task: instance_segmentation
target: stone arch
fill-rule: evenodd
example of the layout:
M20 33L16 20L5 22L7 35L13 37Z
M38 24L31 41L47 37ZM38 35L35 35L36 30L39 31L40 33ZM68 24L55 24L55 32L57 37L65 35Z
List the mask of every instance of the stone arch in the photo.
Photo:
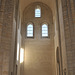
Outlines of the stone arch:
M28 8L34 5L38 5L36 4L44 6L48 9L50 9L47 11L51 12L52 16L53 15L52 10L48 5L42 2L34 2L32 3L31 3L25 7L23 13L26 11L27 11Z
M34 28L35 28L35 26L36 25L35 22L37 22L38 25L40 25L40 31L41 31L41 23L46 22L49 24L49 29L51 30L49 31L49 35L51 35L52 34L52 37L54 37L54 25L53 25L53 14L52 14L52 10L48 7L49 6L41 2L35 2L30 4L30 5L27 6L24 11L23 13L23 23L24 25L23 26L26 26L27 23L30 22L34 23ZM41 9L41 17L40 18L37 18L35 17L35 9L37 5L40 6ZM25 29L25 30L27 30ZM49 37L51 37L49 36ZM38 20L37 19L38 19ZM26 28L26 27L25 27ZM26 31L25 31L26 32ZM41 33L41 32L40 32ZM40 34L41 35L41 34Z

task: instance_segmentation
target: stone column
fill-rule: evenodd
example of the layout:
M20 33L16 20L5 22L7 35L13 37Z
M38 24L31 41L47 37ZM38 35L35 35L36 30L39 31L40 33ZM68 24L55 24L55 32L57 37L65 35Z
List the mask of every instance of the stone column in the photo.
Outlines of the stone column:
M13 62L9 60L14 58L12 58L10 57L14 54L10 52L13 52L14 48L14 42L13 44L14 39L13 41L14 36L13 31L15 31L15 28L12 27L16 27L15 26L13 22L13 18L14 14L13 16L14 8L14 0L2 0L2 6L0 12L1 13L0 16L0 36L1 34L0 41L0 75L9 75L9 74L11 70L9 69L11 69L10 66L10 62Z
M64 33L65 38L66 50L67 59L68 69L68 74L71 75L75 75L75 0L60 0L62 1L62 5L63 17L64 25L64 29L65 35Z
M3 52L1 48L2 42L1 44L2 37L2 33L3 21L3 15L4 11L5 3L6 0L0 0L0 75L2 75L2 64L3 56Z

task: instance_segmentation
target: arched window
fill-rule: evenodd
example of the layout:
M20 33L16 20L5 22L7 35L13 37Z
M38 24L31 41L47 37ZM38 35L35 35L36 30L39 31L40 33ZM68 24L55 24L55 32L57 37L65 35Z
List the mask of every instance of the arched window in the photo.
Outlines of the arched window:
M47 24L43 24L42 27L42 37L48 37L48 25Z
M41 10L40 6L37 6L35 9L35 17L41 17Z
M27 37L33 37L33 24L28 24L27 27Z

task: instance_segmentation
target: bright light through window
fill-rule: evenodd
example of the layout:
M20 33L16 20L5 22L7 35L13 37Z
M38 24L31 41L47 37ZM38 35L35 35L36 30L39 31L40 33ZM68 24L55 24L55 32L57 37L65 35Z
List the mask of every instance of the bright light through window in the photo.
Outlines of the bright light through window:
M40 8L36 8L35 11L35 17L41 17L41 12Z
M42 37L48 37L48 25L47 24L43 24L42 27Z
M31 24L30 23L27 27L27 37L33 37L33 25Z
M17 41L17 62L19 59L19 54L20 42L20 37L19 33L20 35L20 30L18 29Z
M20 63L23 63L24 59L24 49L21 48L20 53Z

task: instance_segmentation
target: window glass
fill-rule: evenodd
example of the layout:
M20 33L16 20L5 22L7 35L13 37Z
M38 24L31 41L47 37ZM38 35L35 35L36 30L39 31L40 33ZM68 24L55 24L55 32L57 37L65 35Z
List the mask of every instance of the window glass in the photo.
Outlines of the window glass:
M31 24L30 23L27 27L27 37L33 37L33 25Z
M48 25L47 24L43 24L42 27L42 37L48 37Z
M35 11L35 17L41 17L41 9L40 8L36 8Z

